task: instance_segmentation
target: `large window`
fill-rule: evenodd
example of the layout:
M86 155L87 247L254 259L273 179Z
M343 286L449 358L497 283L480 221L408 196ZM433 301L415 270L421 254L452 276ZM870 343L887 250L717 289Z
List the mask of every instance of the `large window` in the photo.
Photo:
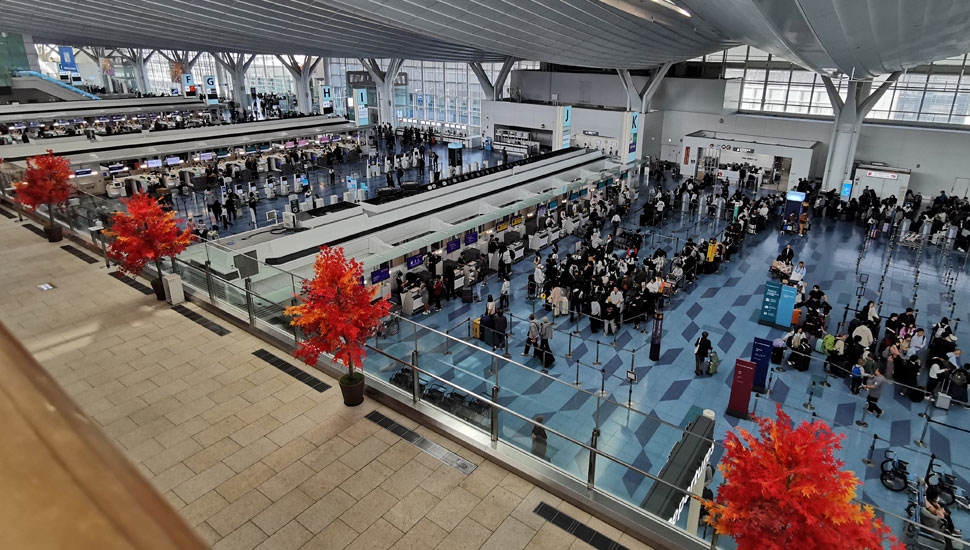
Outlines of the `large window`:
M795 64L749 46L740 46L691 60L719 67L722 78L742 78L742 91L738 107L741 111L833 116L833 111L821 77ZM967 69L967 55L962 55L913 68L902 75L887 91L867 116L868 119L970 125L970 73ZM847 92L848 77L843 76L833 80L844 100ZM873 81L873 89L885 81L885 75Z
M400 91L395 94L396 109L402 118L415 118L450 123L466 124L477 130L481 124L481 103L484 95L475 74L466 63L436 62L408 60L402 64L401 72L407 73L408 85L406 93ZM346 72L364 70L356 59L344 58L331 58L328 67L328 78L337 98L347 97L349 92L346 88ZM485 63L482 67L493 83L501 69L501 63ZM514 69L539 69L539 62L521 61L516 63ZM346 103L337 100L338 113L346 108ZM505 81L504 96L509 96L509 78ZM387 60L379 60L380 67L386 67Z

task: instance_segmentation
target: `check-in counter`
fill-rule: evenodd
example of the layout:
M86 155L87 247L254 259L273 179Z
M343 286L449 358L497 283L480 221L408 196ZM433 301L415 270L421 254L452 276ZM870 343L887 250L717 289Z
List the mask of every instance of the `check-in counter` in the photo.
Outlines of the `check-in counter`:
M412 288L401 294L402 304L402 310L405 315L411 316L424 310L425 304L424 305L420 290L416 288Z
M543 229L543 230L538 231L529 238L529 246L530 250L540 250L549 244L550 238L550 234L548 230Z
M582 229L584 222L584 217L576 215L578 216L568 217L564 220L563 229L568 234L573 234Z

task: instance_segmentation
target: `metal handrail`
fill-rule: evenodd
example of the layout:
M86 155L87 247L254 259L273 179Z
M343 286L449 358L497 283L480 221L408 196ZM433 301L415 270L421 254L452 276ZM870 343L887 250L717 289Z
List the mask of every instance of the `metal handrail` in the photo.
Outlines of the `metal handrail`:
M413 371L421 373L436 381L447 385L491 406L512 415L533 425L542 427L544 430L596 454L600 455L645 477L665 485L672 489L682 492L698 500L703 499L676 486L618 458L580 441L574 438L520 414L494 401L482 397L477 393L431 373L401 359L393 356L369 344L364 344L367 348L412 369Z
M544 377L561 384L569 386L573 389L601 399L606 402L628 409L647 418L686 433L683 428L631 406L627 403L620 403L573 385L549 374L538 371L495 352L466 342L460 339L427 326L415 322L395 314L391 314L396 316L401 320L417 326L423 329L459 343L479 350L491 356L496 360L500 360ZM713 438L708 438L694 434L690 434L720 446L724 445Z

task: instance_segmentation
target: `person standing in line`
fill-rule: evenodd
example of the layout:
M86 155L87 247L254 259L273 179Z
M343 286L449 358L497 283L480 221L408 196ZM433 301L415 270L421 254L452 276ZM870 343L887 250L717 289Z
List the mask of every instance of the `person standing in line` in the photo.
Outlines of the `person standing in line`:
M944 362L943 358L934 358L930 364L928 374L926 390L930 395L934 395L937 387L941 380L945 378L950 370L948 362Z
M712 348L712 344L708 338L708 334L705 330L699 339L695 343L694 354L695 352L695 376L701 376L704 374L705 362Z
M335 171L333 167L332 166L328 169L330 185L335 187Z
M540 343L542 367L543 372L547 371L547 365L552 364L552 351L550 346L550 342L553 337L553 326L547 317L543 317L540 329Z
M510 297L511 287L509 277L503 278L500 296L500 308L504 310L508 310L510 303Z
M865 359L861 357L852 368L851 375L850 391L855 395L858 395L864 378L866 376L865 371Z
M538 339L540 332L540 328L535 319L535 314L529 314L529 326L524 350L521 356L529 356L530 349L534 346L537 350L539 347Z
M886 378L884 376L882 366L876 368L875 374L872 379L869 385L864 386L868 391L866 410L880 417L882 416L884 411L878 406L878 402L881 395L882 389L886 382Z

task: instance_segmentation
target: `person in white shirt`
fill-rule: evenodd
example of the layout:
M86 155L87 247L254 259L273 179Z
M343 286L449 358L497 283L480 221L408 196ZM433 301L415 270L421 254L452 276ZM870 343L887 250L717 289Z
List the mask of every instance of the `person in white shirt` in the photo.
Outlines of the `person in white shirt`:
M947 363L938 357L932 361L929 368L926 390L930 395L934 394L936 388L942 378L949 370Z
M859 337L859 344L866 348L870 347L874 340L872 332L866 324L860 324L852 333L852 338Z
M545 279L544 271L542 265L537 265L534 270L534 280L536 284L537 288L537 292L541 292L542 286L544 285Z
M807 272L805 267L804 262L800 261L797 266L793 270L790 279L793 282L799 282L803 279Z
M919 355L921 351L926 346L926 338L924 329L920 328L910 337L910 346L909 351L911 355Z
M617 287L614 287L612 291L609 296L608 301L616 306L622 310L623 300L623 296Z

